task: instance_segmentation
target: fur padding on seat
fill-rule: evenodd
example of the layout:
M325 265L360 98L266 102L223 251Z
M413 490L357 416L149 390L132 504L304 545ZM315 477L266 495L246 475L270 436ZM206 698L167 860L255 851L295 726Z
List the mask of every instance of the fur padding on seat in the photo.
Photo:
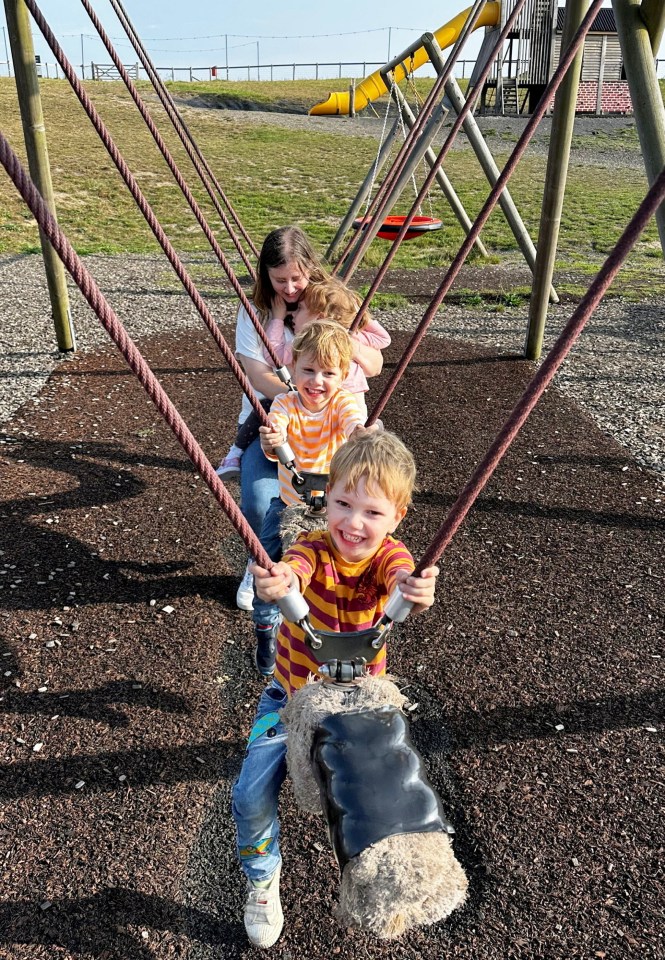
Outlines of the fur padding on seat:
M367 847L347 863L342 872L339 903L335 909L336 918L343 926L356 926L383 939L396 938L413 926L431 924L444 919L465 900L468 885L464 871L454 855L448 833L441 832L401 833L387 837ZM335 713L374 709L387 705L401 710L407 700L389 679L366 676L352 684L342 685L316 681L307 684L295 693L281 714L288 731L287 764L297 802L304 811L319 813L323 810L319 789L312 770L311 752L315 729L325 717Z

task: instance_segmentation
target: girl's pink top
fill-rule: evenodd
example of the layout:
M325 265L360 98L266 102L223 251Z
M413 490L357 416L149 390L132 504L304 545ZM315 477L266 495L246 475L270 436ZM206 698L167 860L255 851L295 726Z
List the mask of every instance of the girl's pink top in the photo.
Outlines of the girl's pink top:
M284 320L273 317L269 322L266 328L266 334L279 360L282 365L290 366L293 362L292 341L286 342ZM382 351L391 344L391 336L377 320L370 319L362 330L354 331L351 335L353 339L362 344ZM356 360L351 362L349 373L343 384L343 388L354 394L365 392L369 389L366 375ZM270 366L273 362L265 350L266 361Z

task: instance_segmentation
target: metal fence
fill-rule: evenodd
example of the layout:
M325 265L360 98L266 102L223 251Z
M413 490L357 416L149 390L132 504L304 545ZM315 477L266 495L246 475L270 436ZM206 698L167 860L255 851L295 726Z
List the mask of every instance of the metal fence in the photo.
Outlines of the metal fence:
M195 82L218 80L238 81L259 80L264 81L355 78L364 77L383 66L385 62L357 61L335 61L331 62L263 64L248 64L232 66L219 66L215 65L202 67L160 66L155 68L164 80ZM83 79L118 80L118 74L112 64L91 63L77 66L78 73ZM60 79L63 75L58 64L43 61L37 63L38 75L48 79ZM459 60L456 75L460 78L469 77L476 60ZM124 65L132 79L147 79L147 74L139 63ZM11 64L6 61L0 61L0 75L12 76Z
M165 80L180 80L193 83L217 80L239 81L258 80L268 81L291 80L358 78L363 77L383 66L383 62L356 61L336 62L264 64L250 64L231 66L181 67L177 66L157 67L158 74ZM83 79L118 80L118 73L112 65L92 63L78 66L79 74ZM63 75L58 64L41 61L37 63L38 74L47 79L60 79ZM470 78L476 60L458 60L455 74L458 79ZM147 75L139 63L124 65L132 79L147 79ZM12 76L11 61L0 61L0 75ZM665 59L656 59L657 76L665 79Z

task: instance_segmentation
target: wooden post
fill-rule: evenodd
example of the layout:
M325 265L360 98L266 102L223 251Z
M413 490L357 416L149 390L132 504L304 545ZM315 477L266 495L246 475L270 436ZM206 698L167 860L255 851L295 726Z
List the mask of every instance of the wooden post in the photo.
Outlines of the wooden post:
M658 53L665 29L665 7L662 0L642 0L641 7L641 16L649 32L650 41L653 55L656 57Z
M349 118L355 118L356 114L355 107L355 79L353 79L350 85L349 92Z
M656 74L650 35L643 17L639 0L613 0L614 12L635 119L648 181L651 186L665 166L665 110ZM661 205L656 214L656 220L662 249L665 256L665 205Z
M598 75L598 82L596 104L596 115L602 115L602 96L603 90L606 58L607 46L607 35L603 34L601 42L601 51Z
M525 354L527 359L535 360L540 357L554 269L568 168L583 51L582 43L556 94L552 124L537 250L527 332ZM590 0L567 0L561 47L562 54L568 49L589 8Z
M28 11L23 0L4 0L14 71L30 174L34 182L55 218L56 212L49 162L44 121L37 74L33 42ZM64 266L44 233L40 229L40 238L53 319L59 351L65 352L76 350L75 335L71 319Z

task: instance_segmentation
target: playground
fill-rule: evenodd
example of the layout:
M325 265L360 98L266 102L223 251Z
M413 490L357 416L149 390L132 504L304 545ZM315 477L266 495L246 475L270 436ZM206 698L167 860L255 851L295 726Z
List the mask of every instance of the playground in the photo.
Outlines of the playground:
M376 960L663 957L663 650L664 488L663 264L653 218L646 236L604 299L482 489L441 558L436 605L424 615L398 624L390 642L390 674L406 696L412 737L454 830L453 848L469 879L468 899L446 920L386 942L336 923L332 910L340 880L323 818L299 813L288 785L281 794L285 930L269 956ZM216 960L259 956L243 930L244 885L237 864L230 801L263 680L255 673L251 620L235 603L248 547L220 507L219 489L189 458L71 279L67 280L78 350L57 352L41 256L17 249L0 255L0 317L6 341L0 396L0 604L4 760L0 825L4 842L0 954L11 960ZM408 442L418 466L418 492L398 533L416 558L423 556L547 360L587 301L586 291L634 211L634 205L588 265L566 252L554 273L558 302L549 304L540 362L523 358L533 272L514 244L492 243L493 255L464 262L380 414L386 426ZM210 461L215 463L234 438L240 387L193 304L155 251L107 252L101 243L82 259ZM393 336L381 374L371 381L368 409L388 389L438 291L448 264L415 263L418 241L387 275L371 311ZM309 129L372 153L381 127L326 117L216 111L181 104L190 125L217 124L224 135L307 138ZM591 179L647 184L632 118L577 124L581 147L570 162ZM225 276L215 255L187 246L183 257L225 341L233 345L239 290L252 290L247 264L236 263L237 278ZM482 127L495 154L511 151L526 121L494 118ZM376 239L350 282L365 295L390 244ZM548 122L532 145L543 160L556 133ZM329 208L313 234L330 243L336 224ZM73 213L79 243L89 245L88 226ZM500 28L498 4L491 4L491 27ZM347 238L360 249L362 230Z
M3 827L9 840L2 911L3 950L8 957L218 958L252 956L241 925L243 887L236 873L228 797L261 683L253 672L248 616L235 608L235 588L245 560L242 545L112 346L98 340L56 370L44 387L5 423L2 448L3 560L12 557L2 591L6 741ZM393 643L391 664L412 705L412 732L456 829L455 848L470 877L470 901L448 921L386 944L338 929L329 909L336 872L321 819L312 817L288 833L282 901L288 921L275 956L405 957L526 957L661 956L659 850L662 844L660 731L662 724L662 483L572 399L553 387L445 556L439 601L428 616L407 622ZM419 466L419 492L402 534L418 555L530 376L509 345L520 322L517 311L498 320L502 348L474 345L483 324L458 336L428 335L403 385L405 398L418 397L418 409L396 398L388 411L391 427L409 438ZM238 391L209 338L191 315L185 329L155 333L154 318L175 315L173 295L138 289L137 274L149 282L159 269L156 259L134 258L125 269L101 259L93 268L119 291L120 307L142 328L139 345L199 437L221 449L231 436ZM652 342L646 317L663 320L659 305L623 308L644 321L622 334L615 314L601 314L600 323L622 337L590 356L578 379L583 386L596 364L594 393L610 398L619 370L616 351ZM644 438L639 401L622 414ZM641 374L633 369L616 401L620 410ZM97 329L77 306L77 324L84 340ZM397 331L387 359L388 372L407 336ZM35 316L46 309L35 264ZM662 378L646 375L658 403L664 401ZM284 822L297 816L287 789Z

